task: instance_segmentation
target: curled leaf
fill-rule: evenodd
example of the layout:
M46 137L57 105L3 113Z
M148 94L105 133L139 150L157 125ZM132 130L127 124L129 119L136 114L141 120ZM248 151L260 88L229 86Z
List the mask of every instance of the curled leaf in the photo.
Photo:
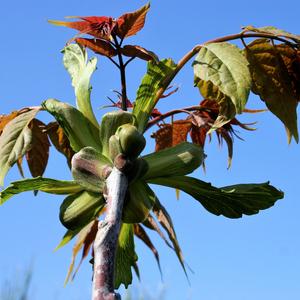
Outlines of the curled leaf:
M149 61L153 60L153 61L158 63L159 61L159 59L155 53L144 48L140 46L132 45L124 45L120 50L123 55L130 57L137 57L144 60Z

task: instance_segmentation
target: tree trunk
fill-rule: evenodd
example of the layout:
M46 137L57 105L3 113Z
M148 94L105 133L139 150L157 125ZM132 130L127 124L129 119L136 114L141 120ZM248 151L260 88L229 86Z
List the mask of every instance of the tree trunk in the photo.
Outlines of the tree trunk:
M104 221L99 222L98 230L94 244L94 266L93 283L92 300L120 300L121 296L117 293L114 292L114 278L115 256L118 243L118 239L121 223L123 204L128 185L128 181L126 175L115 166L106 181L107 183L107 193L106 197L107 205L107 213Z

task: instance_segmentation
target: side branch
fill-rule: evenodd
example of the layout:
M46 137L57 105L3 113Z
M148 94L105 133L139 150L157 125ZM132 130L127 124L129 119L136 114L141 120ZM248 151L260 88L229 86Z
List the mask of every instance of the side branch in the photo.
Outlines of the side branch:
M107 193L106 197L107 201L107 213L104 221L99 222L98 230L94 244L94 266L93 285L92 300L117 300L121 299L120 295L114 292L114 279L115 257L121 223L123 204L128 184L127 176L121 171L115 167L114 167L111 173L106 180L107 184Z

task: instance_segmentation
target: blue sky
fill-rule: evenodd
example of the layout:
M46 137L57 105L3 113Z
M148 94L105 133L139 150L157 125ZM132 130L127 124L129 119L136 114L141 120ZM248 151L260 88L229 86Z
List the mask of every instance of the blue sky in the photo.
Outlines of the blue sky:
M220 149L214 140L207 146L206 175L200 169L195 172L194 176L218 186L238 183L263 182L268 181L285 192L285 197L272 208L257 215L236 220L232 220L210 214L191 198L182 193L178 202L172 189L155 188L157 194L172 216L186 260L194 272L189 274L191 284L189 285L174 254L154 235L150 235L160 252L163 275L163 283L151 253L138 240L136 244L142 279L141 285L134 278L134 288L145 289L151 295L158 294L162 287L165 291L165 300L177 299L188 300L247 300L284 299L295 300L300 298L300 257L299 184L300 148L294 142L287 144L284 128L276 118L269 113L259 115L243 116L238 119L245 122L258 121L256 132L240 132L245 141L235 140L232 169L227 170L227 153L225 147ZM144 1L61 1L16 0L3 2L1 6L0 89L1 113L7 113L21 107L38 105L47 98L54 97L62 101L74 103L74 95L67 72L63 68L61 51L66 41L76 33L70 29L56 27L47 23L46 19L60 19L69 15L107 15L118 16L124 12L134 10L143 5ZM91 279L91 268L87 261L83 264L75 281L64 288L63 283L71 256L72 243L57 252L53 251L65 231L58 219L59 206L63 198L41 193L36 197L27 192L13 198L0 208L0 283L32 265L34 273L30 300L82 300L89 299ZM128 41L154 51L162 58L171 57L177 61L196 44L216 37L238 32L242 26L251 24L257 26L272 25L299 34L299 2L295 0L275 1L205 1L187 0L183 2L153 0L144 30ZM112 89L119 89L119 75L114 67L103 58L99 56L98 69L93 78L92 102L95 108L107 104L106 96L113 97ZM174 81L181 89L173 96L163 100L159 107L163 111L173 108L196 104L202 99L193 85L193 74L190 63ZM45 176L69 179L70 175L63 157L51 149L51 157ZM130 99L134 99L136 90L146 67L144 62L133 62L128 69L128 94ZM257 96L250 96L248 108L259 108L264 106ZM14 167L7 176L5 183L19 179L18 173ZM154 142L150 139L145 153L153 150ZM42 112L39 117L47 122L53 119ZM97 109L97 119L106 111Z

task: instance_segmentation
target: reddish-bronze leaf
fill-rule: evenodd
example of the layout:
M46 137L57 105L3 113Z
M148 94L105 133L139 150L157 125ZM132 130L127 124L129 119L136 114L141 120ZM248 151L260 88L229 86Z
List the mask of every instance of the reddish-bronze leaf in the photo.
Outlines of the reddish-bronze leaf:
M117 19L117 23L118 25L115 29L117 35L121 38L129 37L130 36L134 35L144 27L146 15L150 7L149 3L134 12L132 12L124 14Z
M187 140L187 135L191 128L192 124L190 120L180 120L176 121L171 124L165 124L161 125L161 128L156 132L151 135L154 139L155 137L156 145L155 151L159 151L169 147L171 147L181 143Z
M158 57L155 53L144 48L140 46L134 45L125 45L124 47L120 49L122 54L129 57L137 57L144 60L149 61L154 60L152 61L159 62L159 58Z
M78 38L74 40L79 44L90 49L96 53L104 56L111 57L116 56L117 54L116 50L108 41L97 39Z
M38 119L33 119L28 126L31 130L32 134L32 142L30 150L26 154L26 158L29 168L30 172L33 177L42 176L48 163L50 142L49 142L47 133L45 131L46 125Z
M88 34L93 36L97 38L109 40L111 36L111 33L115 26L116 25L116 21L111 17L101 16L90 16L88 17L77 17L77 18L82 20L83 21L68 22L64 21L48 20L49 23L59 26L63 26L71 28L79 31L79 34Z
M146 232L140 224L134 224L134 233L138 238L144 242L147 247L151 250L157 262L160 273L162 276L162 273L160 263L159 254L157 250L153 244L150 238Z
M267 40L265 39L259 39L254 41L245 48L245 53L248 60L253 83L252 86L252 91L260 96L272 113L278 117L286 127L288 139L290 143L292 136L298 141L297 116L296 110L298 102L297 96L295 92L294 84L284 58L285 57L286 61L290 59L287 53L285 46L276 47Z
M67 159L68 165L71 166L71 160L75 152L73 150L70 145L70 143L67 137L64 133L63 129L59 126L57 122L52 122L47 125L46 130L49 136L52 143L58 151L64 155Z

